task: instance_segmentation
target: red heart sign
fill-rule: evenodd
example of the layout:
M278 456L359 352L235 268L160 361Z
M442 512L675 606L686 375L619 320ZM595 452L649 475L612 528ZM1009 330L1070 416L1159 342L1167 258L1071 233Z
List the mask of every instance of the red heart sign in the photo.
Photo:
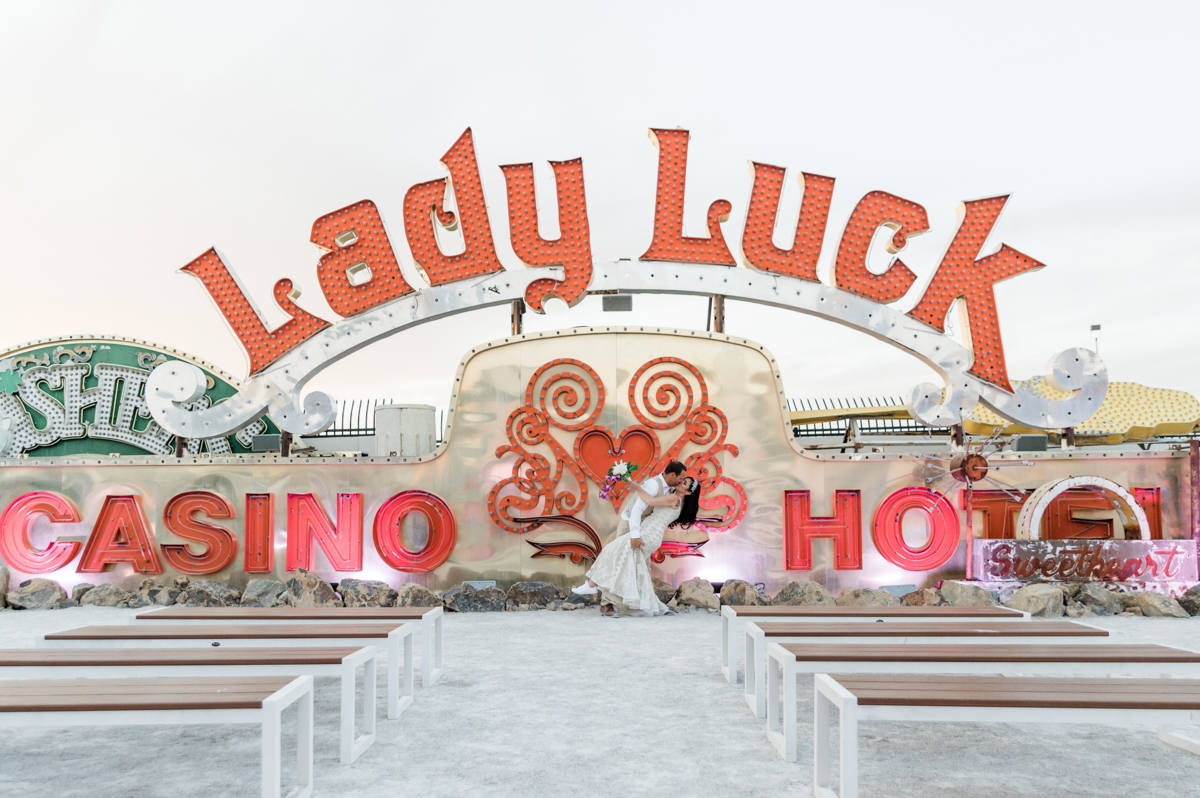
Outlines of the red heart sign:
M609 470L617 461L624 461L638 466L634 478L639 482L651 476L648 469L657 462L661 453L661 445L655 432L643 425L633 425L625 429L615 441L612 432L602 425L593 425L579 432L574 444L574 455L577 462L590 479L601 486ZM628 484L619 481L613 488L609 499L615 510L619 510L624 494L628 491Z

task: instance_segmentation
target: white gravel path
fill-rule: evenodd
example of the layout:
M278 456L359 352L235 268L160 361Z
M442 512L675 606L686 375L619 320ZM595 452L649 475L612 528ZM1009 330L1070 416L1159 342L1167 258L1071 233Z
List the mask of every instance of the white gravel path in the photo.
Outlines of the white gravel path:
M317 681L316 796L506 796L564 798L571 796L811 796L811 725L800 724L800 763L782 763L766 740L764 723L751 717L738 690L725 683L718 669L719 618L701 613L662 618L606 620L591 611L447 615L445 624L446 676L395 721L380 720L378 741L352 766L341 766L336 753L337 689L334 681ZM888 724L861 726L861 788L864 796L1107 796L1184 796L1200 794L1200 758L1157 742L1154 729L1048 725ZM0 797L257 796L260 740L251 726L12 730L0 731ZM97 608L0 613L0 647L31 647L36 635L84 624L116 622L135 611ZM1115 641L1156 642L1200 649L1200 620L1119 618L1092 621L1113 631ZM800 688L803 717L811 717L811 681Z

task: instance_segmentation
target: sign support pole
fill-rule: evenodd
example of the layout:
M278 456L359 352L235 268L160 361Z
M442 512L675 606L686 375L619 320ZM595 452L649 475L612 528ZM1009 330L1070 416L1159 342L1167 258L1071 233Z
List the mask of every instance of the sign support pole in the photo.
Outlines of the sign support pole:
M713 295L710 300L710 328L712 332L725 333L725 318L724 301L725 297L721 295Z
M1191 518L1192 536L1194 540L1200 540L1200 440L1193 438L1190 442L1190 472L1191 494Z

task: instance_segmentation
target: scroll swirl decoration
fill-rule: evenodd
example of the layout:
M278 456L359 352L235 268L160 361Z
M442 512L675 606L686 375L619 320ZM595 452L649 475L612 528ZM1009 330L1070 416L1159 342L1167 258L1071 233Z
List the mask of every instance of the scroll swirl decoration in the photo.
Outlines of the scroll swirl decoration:
M510 414L505 427L509 444L497 448L496 457L516 454L511 475L495 483L488 495L488 513L499 528L521 535L555 522L583 530L589 541L528 542L538 550L533 557L569 557L576 563L599 556L600 538L577 515L587 504L590 483L601 484L611 465L620 459L637 465L642 479L658 474L672 460L680 459L687 445L700 448L687 456L684 464L701 485L700 508L705 515L696 526L709 531L727 531L744 518L748 503L745 491L737 481L724 475L718 455L725 451L736 458L739 448L725 442L729 423L722 410L710 404L708 386L698 368L675 356L651 359L633 374L628 387L629 408L639 422L616 434L596 422L605 406L606 394L602 379L587 363L570 358L550 361L534 372L526 386L523 405ZM700 543L666 541L653 559L661 564L667 556L700 556ZM609 500L618 512L629 488L626 483L618 483ZM665 451L658 433L681 426L682 432ZM574 433L570 451L551 432ZM533 449L547 447L550 456Z

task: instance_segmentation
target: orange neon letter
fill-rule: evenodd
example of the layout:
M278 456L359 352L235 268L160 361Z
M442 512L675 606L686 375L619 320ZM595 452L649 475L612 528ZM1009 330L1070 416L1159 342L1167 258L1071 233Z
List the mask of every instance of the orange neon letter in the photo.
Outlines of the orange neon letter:
M212 248L180 270L199 278L246 351L250 364L250 374L257 374L288 351L330 324L300 308L293 303L293 285L291 280L281 279L275 285L273 291L276 302L292 318L272 332L268 331L259 313L217 251Z
M107 497L85 546L77 573L103 573L112 564L127 562L132 564L135 570L142 573L162 573L162 568L154 548L154 540L139 497L130 495Z
M511 241L515 254L529 266L564 266L566 280L543 279L532 282L526 290L525 301L534 311L541 312L543 300L548 296L556 296L572 307L584 297L592 274L592 259L584 187L582 158L563 162L550 162L555 174L557 193L560 237L552 241L543 240L539 232L532 163L502 166L506 181Z
M867 257L875 232L882 226L895 231L887 247L889 254L896 254L906 247L908 237L919 235L930 230L926 210L920 205L881 191L872 191L862 198L852 213L840 242L834 268L834 282L837 287L881 303L890 303L902 298L915 281L917 276L897 257L882 274L875 274L867 268Z
M793 244L789 250L779 249L773 242L773 233L778 221L778 209L783 190L785 168L754 162L754 181L741 244L743 261L748 265L763 271L816 282L818 260L821 253L835 178L802 173L800 177L804 191Z
M318 267L318 279L325 297L334 311L344 317L351 316L414 291L403 276L380 214L374 202L365 200L321 217L314 222L310 238L311 243L328 253L321 257Z
M196 516L202 513L213 519L230 519L236 517L236 510L228 499L207 491L192 491L175 496L169 500L164 510L163 520L166 527L179 538L203 544L205 549L199 554L193 554L185 544L159 544L165 560L181 573L194 575L215 573L227 567L234 559L237 549L237 542L231 531L224 527L202 521Z
M727 200L717 200L710 205L707 215L708 238L684 237L683 231L684 193L685 188L689 132L685 130L650 129L650 138L659 151L654 234L650 248L638 259L642 261L672 261L732 266L737 265L724 240L720 224L728 219L732 206Z
M976 259L1008 200L1008 195L966 202L959 208L960 226L921 300L908 314L943 332L946 314L957 299L963 299L966 307L968 347L972 349L974 360L969 372L1011 393L1013 389L1008 379L993 287L996 283L1024 272L1043 268L1043 264L1005 245L992 255Z
M469 127L440 160L450 173L449 177L414 185L407 192L404 202L404 222L407 239L414 259L424 271L432 286L502 271L502 267L496 254L470 129ZM435 225L451 231L461 227L466 250L459 255L447 256L440 250L435 234ZM443 210L443 202L451 185L458 210L458 215Z

